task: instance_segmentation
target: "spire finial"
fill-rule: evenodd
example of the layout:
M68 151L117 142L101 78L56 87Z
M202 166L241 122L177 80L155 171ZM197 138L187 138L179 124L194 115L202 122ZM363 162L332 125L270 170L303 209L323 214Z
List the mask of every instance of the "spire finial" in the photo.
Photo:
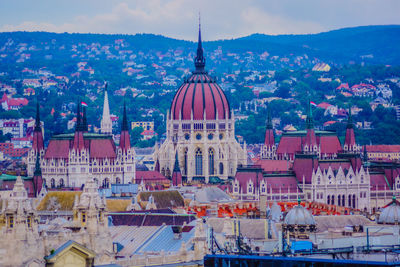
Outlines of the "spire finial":
M347 125L347 129L349 129L353 128L353 123L351 111L351 106L349 106L349 112Z
M306 128L309 129L313 129L314 127L313 119L312 114L311 100L309 98L308 103L308 109L306 121Z
M199 14L199 28L198 43L197 54L195 58L195 68L196 68L195 72L199 73L203 73L204 71L205 63L205 59L203 53L202 43L201 36L201 26L200 15L200 11Z
M124 100L123 113L123 119L121 129L121 131L128 131L128 125L126 111L126 103Z
M86 111L86 106L84 106L82 107L83 111L83 120L82 118L83 130L86 132L88 132L88 125Z
M80 100L78 100L77 111L76 118L77 116L76 131L80 131L82 127L81 124L81 109Z
M37 131L41 131L40 113L39 110L39 102L37 98L37 107L36 114L35 125L35 129L34 129L37 133Z

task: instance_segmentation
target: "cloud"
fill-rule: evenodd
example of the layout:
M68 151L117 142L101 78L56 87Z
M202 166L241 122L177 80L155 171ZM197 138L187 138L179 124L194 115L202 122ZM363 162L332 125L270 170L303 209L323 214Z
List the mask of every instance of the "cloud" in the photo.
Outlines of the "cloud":
M293 1L289 0L250 0L246 1L238 0L204 0L200 1L192 0L131 0L127 1L115 0L97 0L78 8L41 11L40 5L30 12L31 16L26 14L16 21L0 24L0 31L35 31L133 34L138 33L155 33L177 38L195 40L197 35L196 31L198 12L202 11L202 23L204 40L210 40L224 38L232 38L247 35L255 32L271 34L312 33L328 30L340 27L384 23L400 23L400 19L393 10L399 6L398 2L391 0L339 0L331 2L312 0ZM56 12L63 12L63 21L56 20L62 14ZM73 2L70 6L78 4L75 0L69 0ZM0 22L8 20L0 17ZM64 0L58 0L65 4ZM106 6L112 6L107 10ZM371 16L372 12L376 16Z

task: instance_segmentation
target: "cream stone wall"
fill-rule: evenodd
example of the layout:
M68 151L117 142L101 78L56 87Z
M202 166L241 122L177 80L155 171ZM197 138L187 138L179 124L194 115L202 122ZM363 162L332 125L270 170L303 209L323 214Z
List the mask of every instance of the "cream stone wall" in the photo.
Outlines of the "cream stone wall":
M207 184L210 177L215 176L225 180L229 177L234 177L239 164L245 165L247 160L246 145L242 146L235 140L235 120L232 112L231 119L219 120L170 120L167 114L167 137L161 147L155 151L155 159L159 161L161 173L167 176L171 176L174 167L176 154L178 154L179 165L182 175L190 182L194 179L202 177Z

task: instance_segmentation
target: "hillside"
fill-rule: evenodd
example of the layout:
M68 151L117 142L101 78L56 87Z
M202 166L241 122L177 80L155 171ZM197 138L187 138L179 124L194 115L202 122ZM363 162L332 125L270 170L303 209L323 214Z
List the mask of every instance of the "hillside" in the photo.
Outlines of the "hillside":
M327 61L335 61L335 63L346 63L351 60L357 63L362 61L373 64L399 65L400 59L400 25L386 25L384 26L365 26L340 29L316 34L294 35L276 35L254 34L240 38L228 40L220 40L204 42L205 49L212 50L220 46L222 49L234 52L253 51L255 52L266 51L271 54L282 56L293 54L307 54L310 56L317 57ZM9 32L5 33L0 33L0 45L5 44L10 37L15 41L25 43L49 43L53 40L66 45L82 42L91 43L97 42L103 44L112 42L116 39L123 39L132 44L136 49L149 51L154 50L164 51L173 48L180 47L185 49L193 46L193 42L165 37L160 35L148 34L123 35L119 34L115 35L105 34L75 34L64 33L60 34L43 32Z

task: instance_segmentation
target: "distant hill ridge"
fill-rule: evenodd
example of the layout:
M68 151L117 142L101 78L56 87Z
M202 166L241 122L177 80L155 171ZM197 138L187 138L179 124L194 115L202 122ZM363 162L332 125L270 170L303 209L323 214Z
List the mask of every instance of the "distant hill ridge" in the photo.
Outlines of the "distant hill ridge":
M315 34L285 35L269 35L256 33L248 36L234 39L209 41L204 42L205 49L209 51L221 46L223 50L235 52L252 51L257 52L266 51L273 55L305 54L328 60L333 60L338 63L352 61L359 62L363 56L369 56L364 61L374 64L379 64L400 65L400 25L376 25L374 26L365 26L346 28ZM186 48L193 47L193 42L184 40L178 40L160 35L150 34L137 34L133 35L115 34L95 34L65 33L33 32L4 32L0 34L0 45L2 45L10 38L19 42L48 42L55 38L60 43L69 44L82 42L93 43L91 42L108 43L112 42L116 39L124 39L128 42L133 43L136 49L149 50L162 50L179 47Z

